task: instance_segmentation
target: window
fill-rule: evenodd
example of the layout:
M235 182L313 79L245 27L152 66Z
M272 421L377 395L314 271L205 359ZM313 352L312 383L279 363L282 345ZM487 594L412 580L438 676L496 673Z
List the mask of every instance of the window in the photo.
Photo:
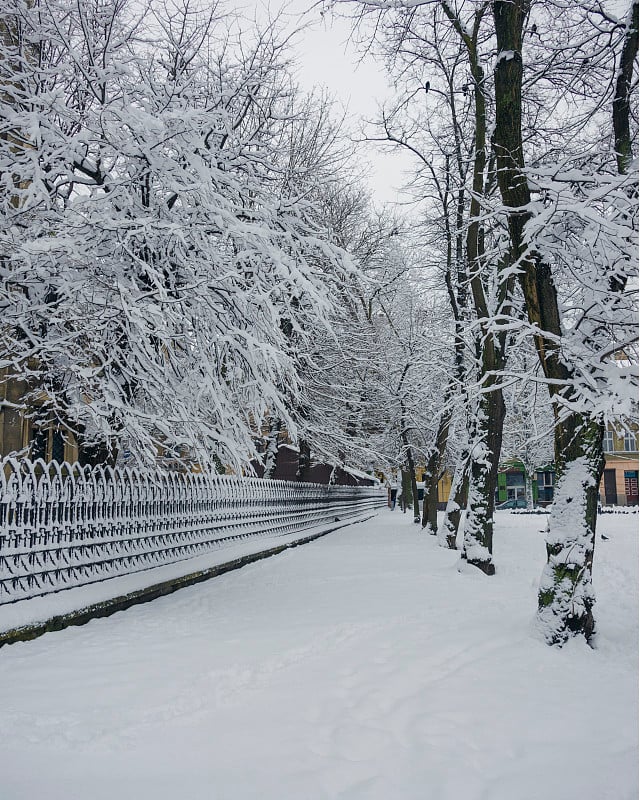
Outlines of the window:
M603 449L605 453L610 453L614 451L614 435L612 430L606 430L604 434L603 441Z
M511 471L506 473L506 486L513 487L518 487L525 486L525 478L522 472Z
M552 487L554 484L554 471L539 471L537 474L537 480L539 488L548 487Z
M627 432L624 437L624 448L625 452L636 452L638 449L636 436L634 434Z

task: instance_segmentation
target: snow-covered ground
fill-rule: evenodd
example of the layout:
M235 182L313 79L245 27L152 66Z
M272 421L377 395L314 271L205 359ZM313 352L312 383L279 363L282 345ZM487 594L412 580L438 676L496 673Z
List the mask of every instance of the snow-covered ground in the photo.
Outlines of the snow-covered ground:
M404 515L384 509L374 520L345 529L305 546L114 616L0 650L0 797L4 800L389 800L627 800L637 799L638 516L602 517L594 573L599 633L595 650L576 640L561 650L547 647L537 635L532 620L544 557L543 517L498 513L494 577L456 572L457 554L440 548Z

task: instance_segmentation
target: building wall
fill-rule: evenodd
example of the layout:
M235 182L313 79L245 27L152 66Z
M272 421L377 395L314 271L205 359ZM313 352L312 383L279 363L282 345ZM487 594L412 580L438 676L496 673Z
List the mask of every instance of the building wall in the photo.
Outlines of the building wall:
M518 462L513 461L501 464L498 479L496 503L506 502L512 494L524 498L526 486L524 467ZM554 474L553 465L543 465L536 473L532 484L533 500L543 506L551 503L553 492ZM445 510L451 489L452 477L449 473L445 473L438 484L438 510ZM549 481L543 485L543 495L540 496L541 489L539 483L543 474L551 477Z
M614 471L615 489L614 496L606 496L604 474L600 487L600 496L602 505L638 505L639 463L638 452L624 451L624 437L618 437L614 441L615 452L605 453L605 471ZM523 495L525 484L523 470L518 470L512 462L501 466L498 476L498 489L496 501L503 502L508 499L509 488L516 489ZM541 473L552 474L552 469L549 464L538 471L532 487L534 501L543 506L547 505L552 501L553 489L546 486L541 491L539 482ZM445 509L451 486L451 476L446 473L438 485L438 508ZM515 480L520 476L522 480ZM630 494L634 489L636 493Z
M24 383L19 381L8 379L7 369L1 369L0 373L2 405L0 409L0 455L5 455L22 450L28 444L28 437L23 412L19 409L24 391Z
M328 484L331 480L335 485L348 486L371 486L376 484L377 480L373 477L369 478L352 474L348 471L328 464L320 463L313 463L309 469L306 481L310 483ZM277 453L274 479L280 480L297 481L298 461L298 451L291 445L280 446ZM253 465L257 477L263 477L263 467L260 462L254 460Z
M609 426L608 434L605 438L605 471L600 486L600 500L603 505L617 505L621 506L638 505L638 473L639 469L638 448L638 425L631 426L635 434L635 447L631 450L625 450L625 436Z
M74 435L58 423L46 422L38 427L30 417L26 415L23 408L23 398L26 390L24 382L8 376L6 368L0 371L0 396L3 402L0 406L0 457L15 453L22 452L32 457L42 457L46 462L54 459L74 463L78 458L78 448Z
M445 508L449 498L452 482L452 476L446 471L438 483L438 507L442 510Z
M615 499L607 495L605 485L605 478L604 474L600 486L600 497L602 505L638 505L638 496L627 493L633 486L632 482L635 476L635 484L637 488L639 465L638 455L630 453L628 458L614 454L605 454L605 470L613 470L615 474ZM628 473L633 473L629 477ZM631 481L626 480L630 477Z

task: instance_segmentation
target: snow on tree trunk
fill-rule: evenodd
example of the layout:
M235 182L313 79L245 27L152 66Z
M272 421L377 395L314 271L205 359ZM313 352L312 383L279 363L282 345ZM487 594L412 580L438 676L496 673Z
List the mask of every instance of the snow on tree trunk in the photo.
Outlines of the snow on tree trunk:
M477 567L487 575L494 575L495 569L492 558L493 532L493 504L491 475L492 469L491 453L482 435L472 446L470 457L470 475L467 508L463 534L463 549L461 557L470 564Z
M457 537L463 510L467 508L468 488L468 449L463 449L462 456L455 470L442 523L438 528L437 536L439 545L444 548L457 549Z
M413 515L413 523L419 524L421 519L417 481L415 471L415 465L410 470L410 479L412 495Z
M589 641L595 630L593 611L595 599L592 583L592 575L599 485L604 467L604 459L601 445L602 427L592 422L574 441L569 454L560 468L560 476L556 486L546 539L547 562L541 578L539 592L538 621L546 641L550 644L562 645L573 635L580 633Z
M264 478L269 479L273 478L275 473L277 463L278 445L279 436L282 426L282 422L279 417L271 417L269 424L269 431L267 439L267 445L264 460Z
M491 367L502 366L501 356L486 340L483 346L482 374L484 391L479 400L475 416L472 421L469 479L469 492L464 529L462 558L488 575L496 573L492 559L494 513L498 466L500 456L505 407L502 391L494 385L495 379L491 375Z
M525 468L524 475L525 473L525 492L527 505L527 509L533 510L534 506L533 485L534 475L529 471L531 470Z
M406 498L405 507L413 506L414 522L420 523L420 513L417 483L415 471L415 462L412 448L408 446L406 450L407 467L406 472L408 476L407 487L409 492L405 496L405 474L403 471L403 494Z
M631 115L630 100L633 89L633 74L638 51L639 21L639 5L638 0L634 0L631 4L627 20L624 42L617 73L615 94L613 102L613 123L618 173L626 174L633 160L633 141L630 130L630 119Z

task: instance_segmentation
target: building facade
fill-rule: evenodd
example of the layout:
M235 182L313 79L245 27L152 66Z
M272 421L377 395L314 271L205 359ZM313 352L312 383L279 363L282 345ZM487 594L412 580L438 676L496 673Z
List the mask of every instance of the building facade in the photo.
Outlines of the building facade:
M24 383L7 375L7 371L3 368L0 372L0 457L20 453L34 460L41 458L47 462L53 460L72 463L78 460L78 447L73 433L52 417L35 403L27 413L24 401L25 390Z
M605 454L605 468L600 487L600 499L603 506L637 506L639 501L638 484L638 472L639 468L638 453L638 426L634 425L625 431L616 431L612 426L608 426L603 439L603 447Z
M600 487L600 501L603 506L639 506L639 496L638 425L633 425L624 431L617 431L611 426L606 430L603 441L603 448L605 456L605 467ZM521 462L515 460L501 463L498 475L498 486L496 494L496 505L508 501L525 501L527 496L526 470ZM545 464L536 469L531 488L534 504L543 507L551 504L554 498L555 468L553 464ZM451 477L447 472L438 484L438 506L440 510L445 510L451 484Z
M511 500L520 501L527 501L527 472L521 461L511 460L500 465L498 475L498 485L496 495L496 505ZM545 464L537 468L531 478L531 493L534 504L544 507L548 505L553 501L555 480L555 466L551 464Z

